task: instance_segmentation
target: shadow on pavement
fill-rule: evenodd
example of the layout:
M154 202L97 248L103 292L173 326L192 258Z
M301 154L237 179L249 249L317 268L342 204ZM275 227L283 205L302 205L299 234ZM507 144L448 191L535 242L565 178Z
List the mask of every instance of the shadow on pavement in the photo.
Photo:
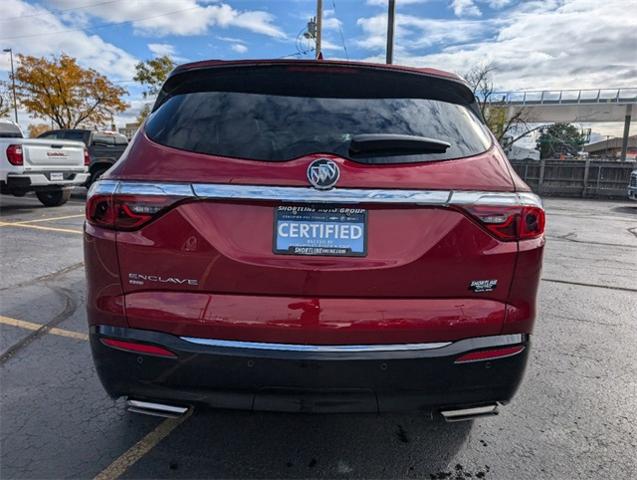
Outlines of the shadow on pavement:
M462 467L448 465L463 446L472 428L472 422L446 423L440 419L435 421L416 415L318 415L251 413L224 411L200 410L124 474L124 478L308 478L360 477L369 478L447 478L451 479L470 477L471 473L461 471Z
M613 208L612 211L620 213L622 213L637 214L637 203L636 201L634 206L629 205L625 205L619 206Z

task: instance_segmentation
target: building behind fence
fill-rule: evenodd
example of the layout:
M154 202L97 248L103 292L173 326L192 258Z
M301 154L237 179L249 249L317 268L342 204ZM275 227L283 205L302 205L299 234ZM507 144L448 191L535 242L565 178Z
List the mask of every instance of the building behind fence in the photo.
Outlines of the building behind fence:
M514 169L537 194L548 196L561 196L599 198L626 198L631 172L637 168L637 162L622 162L598 160L547 160L537 161L510 161Z

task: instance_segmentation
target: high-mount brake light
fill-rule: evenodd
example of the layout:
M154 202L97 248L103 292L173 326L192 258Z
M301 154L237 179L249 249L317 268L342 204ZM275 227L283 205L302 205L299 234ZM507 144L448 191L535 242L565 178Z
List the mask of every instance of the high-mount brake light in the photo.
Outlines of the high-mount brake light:
M545 225L545 213L542 207L525 205L516 206L508 205L469 205L461 207L474 218L479 221L481 225L497 238L504 241L513 241L529 239L540 237L544 233Z
M6 152L7 159L9 163L15 166L19 166L23 165L23 150L22 145L12 144L7 147Z
M110 229L128 231L138 229L160 215L185 197L178 195L155 195L133 194L121 194L117 192L115 187L110 188L108 183L97 182L91 189L87 197L86 216L88 222L93 225Z

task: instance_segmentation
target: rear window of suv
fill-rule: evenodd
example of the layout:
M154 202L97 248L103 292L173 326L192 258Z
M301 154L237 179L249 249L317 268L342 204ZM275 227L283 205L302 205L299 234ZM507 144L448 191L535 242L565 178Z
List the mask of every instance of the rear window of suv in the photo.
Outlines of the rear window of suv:
M339 96L285 95L243 91L189 91L168 96L150 116L145 128L148 137L159 144L198 153L265 161L283 161L314 153L332 153L348 158L350 142L353 136L360 134L397 134L425 137L450 143L450 147L443 153L398 154L387 156L356 156L355 161L376 164L421 162L457 158L475 155L486 151L491 145L490 135L480 120L466 105L447 102L440 99L400 97L378 97L346 98L341 91ZM400 92L400 83L394 87Z

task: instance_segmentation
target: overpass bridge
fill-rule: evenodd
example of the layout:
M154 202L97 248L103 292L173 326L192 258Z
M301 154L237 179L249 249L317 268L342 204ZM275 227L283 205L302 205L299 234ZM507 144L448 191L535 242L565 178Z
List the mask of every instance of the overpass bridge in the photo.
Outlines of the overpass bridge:
M495 92L487 99L487 103L495 107L506 107L509 118L519 112L523 112L525 121L531 123L568 122L586 123L591 122L624 122L621 159L625 161L633 109L637 110L637 87L635 88L547 90L537 91L513 91Z

